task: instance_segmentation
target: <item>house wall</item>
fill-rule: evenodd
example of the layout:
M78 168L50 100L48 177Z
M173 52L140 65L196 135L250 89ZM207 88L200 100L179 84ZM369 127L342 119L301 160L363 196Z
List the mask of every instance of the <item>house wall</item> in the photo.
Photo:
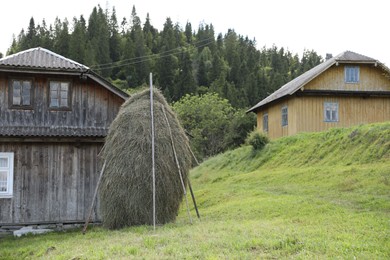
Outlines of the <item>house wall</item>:
M268 107L263 110L257 112L257 125L259 130L263 132L263 117L264 113L268 113L268 135L272 140L279 137L292 135L297 132L297 111L296 100L293 98L286 98ZM282 107L288 106L288 126L282 126Z
M56 76L36 74L10 73L5 74L0 72L0 125L17 126L63 126L86 127L108 127L115 117L123 100L114 94L90 79L84 81L80 80L78 76ZM13 109L9 108L9 80L13 78L33 78L34 92L33 109ZM71 93L72 97L70 110L53 110L49 109L49 79L71 80Z
M292 135L301 132L308 132L323 131L333 127L346 127L361 124L390 121L390 97L356 97L334 96L294 96L284 101L272 104L266 109L258 111L257 116L258 129L262 132L263 126L263 116L264 112L268 112L269 118L269 131L268 136L273 139L288 135ZM324 102L337 102L339 105L339 122L324 122ZM281 107L286 104L288 105L288 127L281 127Z
M97 182L101 165L97 156L103 143L16 143L0 141L0 152L14 152L14 185L12 198L0 198L0 224L24 224L52 222L58 223L75 222L84 222L87 216ZM97 205L92 216L93 221L100 220Z
M304 86L304 89L327 90L337 90L360 91L390 91L390 80L384 76L384 72L380 69L378 67L374 67L374 65L359 65L360 69L360 77L358 83L344 83L344 72L345 64L339 64L339 66L334 65L320 75Z

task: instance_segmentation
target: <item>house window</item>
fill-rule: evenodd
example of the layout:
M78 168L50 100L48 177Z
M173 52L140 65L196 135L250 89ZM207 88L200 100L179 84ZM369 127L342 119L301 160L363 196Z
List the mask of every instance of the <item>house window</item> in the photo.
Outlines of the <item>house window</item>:
M324 121L327 122L338 122L338 103L336 102L324 102Z
M268 132L268 113L264 113L263 118L263 132Z
M288 108L287 106L283 106L282 109L282 126L287 126L288 124Z
M31 107L32 99L32 80L20 80L12 79L11 81L10 96L11 94L10 101L11 105L12 103L12 107L21 108L26 108Z
M50 98L49 96L50 102L50 108L69 108L70 106L70 99L69 101L70 93L70 83L68 82L54 81L50 81Z
M345 82L348 83L358 83L359 81L359 66L345 66Z
M0 198L5 198L12 197L13 191L13 164L14 154L12 153L0 153Z

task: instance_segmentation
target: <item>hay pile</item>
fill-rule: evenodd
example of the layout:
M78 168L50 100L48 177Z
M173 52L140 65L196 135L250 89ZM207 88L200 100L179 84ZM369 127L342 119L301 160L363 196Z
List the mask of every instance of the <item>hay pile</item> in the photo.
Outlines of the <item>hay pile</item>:
M111 229L116 229L131 225L153 224L152 157L151 132L150 91L148 90L132 96L122 106L116 118L111 125L102 153L106 166L99 189L100 205L104 226ZM186 184L188 172L191 166L191 153L188 147L188 140L175 115L170 108L162 94L154 89L155 154L156 190L156 224L162 224L174 221L177 215L179 207L183 198L183 190L172 147L169 129L162 107L164 107L170 126L184 181Z

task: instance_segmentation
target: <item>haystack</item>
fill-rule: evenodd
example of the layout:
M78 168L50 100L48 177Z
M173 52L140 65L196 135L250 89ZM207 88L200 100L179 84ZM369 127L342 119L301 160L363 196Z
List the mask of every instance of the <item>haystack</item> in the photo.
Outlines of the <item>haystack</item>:
M111 125L103 150L102 154L106 164L99 189L100 205L103 221L103 225L111 229L116 229L131 225L153 224L153 199L151 125L150 98L150 91L146 90L129 98L122 106L116 118ZM162 224L174 221L178 213L179 207L183 198L183 189L177 164L175 160L169 128L171 129L175 148L177 153L183 179L187 184L187 177L191 164L191 153L186 135L174 113L170 108L162 94L158 90L154 90L155 153L156 199L156 224ZM166 120L167 116L169 125Z

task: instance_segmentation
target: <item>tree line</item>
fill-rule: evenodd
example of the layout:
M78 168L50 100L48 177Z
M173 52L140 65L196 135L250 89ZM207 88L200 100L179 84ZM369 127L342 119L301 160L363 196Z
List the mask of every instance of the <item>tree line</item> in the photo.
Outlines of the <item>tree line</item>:
M256 40L243 36L230 29L224 34L216 35L212 24L201 24L195 29L189 21L183 28L168 17L160 31L154 27L148 14L143 24L133 5L130 17L118 21L115 8L103 10L99 5L92 10L87 22L83 15L70 21L56 18L53 25L47 25L44 19L37 25L32 17L26 30L22 29L18 36L14 38L7 55L38 46L48 49L86 65L122 89L135 88L148 84L149 72L153 73L154 83L161 89L168 101L173 102L177 101L187 94L197 94L216 93L221 97L227 99L234 108L249 108L287 82L320 63L323 59L314 51L305 50L301 57L283 48L273 47L256 48Z

